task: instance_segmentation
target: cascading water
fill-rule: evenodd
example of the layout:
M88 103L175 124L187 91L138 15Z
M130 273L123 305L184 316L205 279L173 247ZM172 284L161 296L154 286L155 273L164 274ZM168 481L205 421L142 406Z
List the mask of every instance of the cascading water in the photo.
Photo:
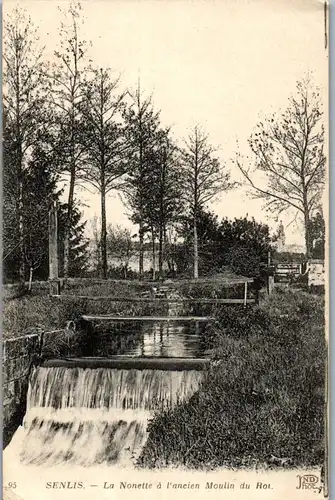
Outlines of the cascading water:
M115 464L129 466L135 462L146 440L147 434L147 423L155 410L171 407L189 397L197 390L202 376L201 372L193 370L181 371L97 368L93 369L54 367L50 368L41 367L34 369L31 376L27 398L27 411L24 419L23 428L24 435L21 441L20 458L21 463L48 466L59 465L64 463L85 466L91 466L99 464Z

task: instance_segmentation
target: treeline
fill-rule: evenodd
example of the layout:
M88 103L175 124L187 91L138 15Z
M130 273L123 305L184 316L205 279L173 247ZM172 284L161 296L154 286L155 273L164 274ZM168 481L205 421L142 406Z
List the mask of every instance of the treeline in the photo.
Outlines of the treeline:
M212 212L203 209L197 216L199 271L200 276L208 276L214 274L218 274L227 268L235 274L240 275L254 277L260 276L262 269L267 262L269 249L276 236L271 236L267 225L245 217L232 220L225 218L221 220ZM165 277L192 277L194 255L193 240L193 220L186 216L180 220L176 230L176 238L168 238L163 247L164 261L163 273ZM108 272L109 277L128 278L138 277L130 265L130 261L139 257L139 243L133 238L130 230L121 226L107 225L107 238ZM95 220L93 226L93 235L90 248L90 261L93 274L98 274L101 269L101 259L99 231ZM149 235L143 246L146 255L151 254L151 267L144 270L145 277L154 279L160 276L155 261L155 253L159 251L158 241L153 249Z
M59 204L62 215L63 271L66 278L74 273L74 260L83 256L85 245L78 216L80 205L76 197L76 186L91 184L101 195L101 229L100 233L101 275L107 277L107 232L106 197L111 190L119 190L133 222L139 226L139 275L143 276L143 244L145 235L150 234L153 250L158 242L158 271L162 274L164 245L167 240L167 234L183 213L193 219L194 244L194 275L198 276L197 234L196 215L200 208L222 190L230 188L229 174L224 165L220 164L204 132L197 126L192 130L182 149L172 140L170 129L162 126L159 112L154 109L151 97L143 97L139 83L134 92L120 90L120 82L109 69L95 69L88 62L88 43L80 38L81 8L79 3L72 3L65 15L59 31L60 46L54 53L54 63L50 64L44 60L32 22L21 9L16 9L5 24L4 49L4 94L5 170L4 197L6 225L5 231L5 274L17 275L23 281L45 256L37 257L34 247L46 250L46 226L43 222L49 203L60 198L59 181L65 178L68 184L68 199L66 204ZM35 209L31 211L30 202L32 189ZM7 217L14 207L13 217ZM40 264L38 273L44 272Z
M221 193L235 187L227 165L219 161L218 153L199 124L178 144L173 138L171 129L162 125L159 110L155 109L152 98L142 93L139 81L135 89L123 89L121 80L108 68L97 68L89 58L90 42L81 38L82 13L80 3L71 2L59 28L59 42L53 53L53 62L46 60L32 21L21 8L16 8L4 23L4 90L3 94L4 126L4 278L23 281L34 272L36 276L47 277L47 215L50 202L58 202L59 212L61 266L64 277L75 276L85 271L88 255L77 187L91 185L101 196L101 226L98 232L99 272L104 279L108 274L108 234L106 198L111 190L117 190L127 208L131 221L138 226L139 276L143 276L143 260L145 240L149 238L159 275L163 275L163 263L168 257L168 250L180 236L189 255L192 247L192 270L194 278L199 275L199 233L207 205ZM267 175L268 189L257 189L240 155L236 156L236 164L258 196L263 197L270 208L281 212L291 207L303 214L307 252L311 249L310 222L314 210L319 207L324 174L323 133L314 131L321 117L316 94L311 94L311 106L308 100L306 87L299 85L298 92L305 100L292 102L288 112L276 122L272 119L270 132L262 125L249 142L255 157L254 166ZM66 186L67 202L61 203L61 182Z

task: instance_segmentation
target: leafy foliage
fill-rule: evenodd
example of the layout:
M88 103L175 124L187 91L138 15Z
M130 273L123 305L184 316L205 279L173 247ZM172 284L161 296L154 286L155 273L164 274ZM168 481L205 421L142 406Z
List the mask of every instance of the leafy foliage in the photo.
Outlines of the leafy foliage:
M81 222L82 215L79 206L74 205L72 215L72 220L69 232L68 232L69 238L70 263L68 271L70 277L80 277L84 275L87 269L88 263L88 250L89 242L85 235L85 230L86 222ZM67 213L68 208L66 204L60 204L58 212L58 222L59 226L58 231L60 263L60 272L63 277L65 273L64 266L64 243L65 239L64 234L68 230L67 221Z
M311 218L310 223L310 231L312 246L311 254L312 258L319 259L325 259L325 222L322 213L318 212L315 216Z
M148 232L152 230L152 223L148 218L152 205L151 197L153 184L152 171L152 157L155 150L160 133L160 120L159 113L154 111L151 97L143 99L139 85L134 93L130 93L131 103L124 109L123 116L125 124L125 139L127 146L127 152L126 159L128 166L127 174L122 187L122 195L126 201L126 205L130 211L129 216L133 223L139 225L139 272L141 278L143 275L143 251L144 235Z
M237 275L255 277L259 276L263 265L267 262L267 254L270 247L270 240L269 229L267 225L257 222L253 219L249 220L247 217L236 219L232 221L226 218L219 222L218 217L213 213L201 210L198 214L199 264L200 269L203 274L212 274L227 266ZM180 263L181 267L185 270L190 264L190 250L193 240L193 220L190 218L185 218L180 231L185 240L184 249L181 253L184 257L184 261Z

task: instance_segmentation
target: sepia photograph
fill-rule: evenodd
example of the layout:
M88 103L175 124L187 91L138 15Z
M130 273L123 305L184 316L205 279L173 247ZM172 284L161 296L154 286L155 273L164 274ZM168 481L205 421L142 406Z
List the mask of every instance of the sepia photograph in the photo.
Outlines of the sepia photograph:
M3 0L2 191L2 325L3 499L8 500L114 500L226 498L230 500L304 500L328 497L329 422L328 385L328 215L329 192L328 177L328 3L318 0Z

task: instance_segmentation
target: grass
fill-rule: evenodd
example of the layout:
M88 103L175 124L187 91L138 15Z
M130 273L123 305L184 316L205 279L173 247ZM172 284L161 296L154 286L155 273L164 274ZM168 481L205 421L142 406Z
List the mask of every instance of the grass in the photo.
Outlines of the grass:
M213 362L206 374L202 387L189 401L155 416L149 425L149 438L139 460L139 465L147 467L184 466L192 468L243 467L303 467L321 465L324 458L324 382L326 351L324 336L324 297L296 291L285 290L276 292L258 307L241 310L235 307L226 307L216 311L217 322L206 331L203 340L212 357Z
M136 281L129 281L111 280L96 282L88 280L83 281L70 281L66 283L61 293L72 295L99 296L105 296L114 297L118 296L127 297L138 297L143 292L151 289L151 285L146 283L146 284Z
M139 460L139 465L145 467L184 466L192 468L243 467L303 467L320 465L324 458L324 382L326 351L324 336L324 297L296 290L279 289L255 307L224 306L214 308L211 312L216 318L215 323L205 330L202 341L212 360L201 388L189 401L155 416L149 425L149 438ZM21 335L37 327L47 330L65 327L68 321L77 319L83 314L148 314L148 305L79 299L77 295L137 296L144 287L133 282L97 284L87 282L80 285L72 284L63 292L74 297L64 299L38 294L4 301L3 328L5 338ZM188 296L208 296L210 283L202 287L188 289ZM66 345L57 347L66 350L71 339L65 339ZM50 345L50 351L56 346Z
M140 291L143 291L143 286L129 282L111 282L99 284L75 283L66 285L62 293L72 297L50 297L44 288L43 294L40 289L30 295L25 295L11 299L3 300L3 315L2 330L4 339L19 336L26 333L30 333L37 328L48 330L57 329L66 327L68 321L79 319L82 314L109 314L144 315L148 313L149 304L132 303L130 298L139 296ZM130 302L109 302L107 298L116 296L129 297ZM97 295L108 297L104 300L88 300L77 297L83 295L96 297Z

